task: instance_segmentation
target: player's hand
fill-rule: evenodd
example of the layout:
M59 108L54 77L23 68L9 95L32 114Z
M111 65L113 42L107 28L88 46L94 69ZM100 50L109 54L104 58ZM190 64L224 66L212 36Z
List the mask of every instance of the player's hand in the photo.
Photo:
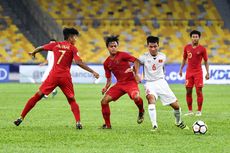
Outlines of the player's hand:
M131 68L129 68L125 70L125 73L128 73L133 72L133 69Z
M107 88L105 86L102 90L102 95L104 95L107 90Z
M93 72L94 77L97 79L101 76L96 72Z
M182 77L182 70L179 71L179 76Z
M140 75L138 73L136 76L135 74L135 78L137 83L141 83L141 79L142 80Z
M27 53L31 56L32 56L33 60L35 58L35 54L36 53L32 52Z
M210 73L207 73L205 77L207 81L210 77L209 74Z

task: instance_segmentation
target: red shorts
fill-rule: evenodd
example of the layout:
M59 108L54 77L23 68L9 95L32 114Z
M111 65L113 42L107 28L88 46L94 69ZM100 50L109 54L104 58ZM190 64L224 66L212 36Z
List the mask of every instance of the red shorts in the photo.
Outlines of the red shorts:
M43 82L39 89L40 89L41 92L46 95L50 94L58 85L62 91L65 95L65 96L69 98L74 97L74 91L72 82L72 78L70 77L54 77L49 75L45 81L46 82Z
M194 85L195 83L195 87L203 87L203 72L201 71L194 73L186 73L186 79L185 86L188 87L192 88Z
M106 94L112 97L113 101L115 101L125 94L128 93L129 96L132 100L136 94L140 92L139 91L138 85L136 81L128 81L130 82L120 83L118 82L107 91Z

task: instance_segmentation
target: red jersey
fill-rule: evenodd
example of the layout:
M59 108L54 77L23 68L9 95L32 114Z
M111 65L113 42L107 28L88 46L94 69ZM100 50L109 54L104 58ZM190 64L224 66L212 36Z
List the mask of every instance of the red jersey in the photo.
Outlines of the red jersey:
M54 57L54 62L52 70L50 71L50 75L53 75L57 77L70 77L70 69L73 59L76 61L79 60L81 60L79 56L78 55L78 51L76 47L69 42L68 41L64 41L62 42L57 42L46 44L43 47L45 51L53 51Z
M111 72L113 73L117 80L117 82L124 82L131 81L135 80L134 74L132 72L126 73L125 72L126 69L130 68L130 66L129 62L133 62L137 59L136 58L132 56L127 53L123 52L117 52L117 53L114 57L114 58L109 57L105 60L104 64L105 74L106 78L110 78L111 76Z
M187 70L185 71L189 72L193 72L202 71L201 62L202 62L202 58L203 58L205 62L206 61L208 60L207 52L205 48L203 46L199 45L193 49L192 44L187 44L189 45L186 45L184 49L184 53L183 56L184 60L187 60L188 58L188 63Z

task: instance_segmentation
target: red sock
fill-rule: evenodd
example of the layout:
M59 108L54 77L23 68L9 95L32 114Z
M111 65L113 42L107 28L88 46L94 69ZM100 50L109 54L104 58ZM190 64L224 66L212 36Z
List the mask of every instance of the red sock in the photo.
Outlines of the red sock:
M189 111L192 111L192 103L193 99L192 98L192 94L186 94L186 98L187 104Z
M68 98L68 101L71 107L71 111L72 111L75 118L75 121L78 122L80 121L80 111L79 106L76 102L74 98Z
M24 108L21 114L21 117L24 118L25 118L25 117L27 114L35 105L42 97L42 96L37 93L34 95L34 96L29 99Z
M143 103L143 102L142 98L138 97L140 98L134 99L134 101L139 110L139 112L144 112Z
M197 99L198 111L201 111L202 110L203 98L202 90L197 90Z
M102 109L102 113L106 126L109 127L111 126L110 119L110 109L109 104L101 104Z

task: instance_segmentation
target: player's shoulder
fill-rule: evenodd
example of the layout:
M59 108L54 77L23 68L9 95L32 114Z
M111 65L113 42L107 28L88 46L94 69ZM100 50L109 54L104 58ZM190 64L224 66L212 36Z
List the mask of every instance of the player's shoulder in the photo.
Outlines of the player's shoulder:
M189 43L187 44L186 44L184 48L189 48L193 46L191 45L193 44Z
M206 49L203 45L199 44L199 47L202 49Z
M166 57L166 54L162 52L158 52L158 55L162 57Z
M126 54L130 55L130 53L126 51L118 51L117 54L120 55L128 55Z
M107 64L110 60L109 56L104 60L103 65L107 65Z
M139 56L142 57L148 57L150 53L148 52L146 52L141 55Z

